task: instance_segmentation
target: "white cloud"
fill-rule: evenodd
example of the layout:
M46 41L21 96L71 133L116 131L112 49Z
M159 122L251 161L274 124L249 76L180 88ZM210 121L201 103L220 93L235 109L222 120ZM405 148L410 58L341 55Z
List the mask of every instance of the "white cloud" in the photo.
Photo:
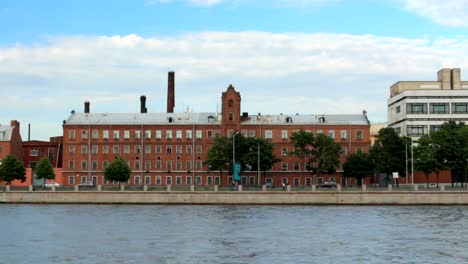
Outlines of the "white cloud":
M468 16L465 14L468 14L468 0L452 0L448 1L432 0L405 0L405 8L410 11L414 12L422 16L427 17L431 19L435 22L443 25L454 26L468 26Z
M83 100L91 100L91 112L139 112L139 95L145 94L148 98L147 107L150 112L164 112L166 107L167 71L176 70L176 111L183 111L188 107L198 112L215 111L220 102L220 95L232 83L242 95L242 111L266 114L313 114L360 113L366 108L371 121L385 121L387 116L386 105L390 85L401 80L435 80L437 71L443 67L459 67L468 70L468 39L412 39L363 35L335 34L306 34L292 33L276 34L264 32L203 32L170 37L159 37L145 38L137 35L117 36L67 36L51 38L48 43L40 46L24 46L20 45L0 48L0 91L4 96L2 102L3 113L0 123L5 124L11 119L17 119L23 123L33 123L33 138L46 139L61 133L62 120L67 119L71 110L83 112ZM56 124L52 130L51 124Z

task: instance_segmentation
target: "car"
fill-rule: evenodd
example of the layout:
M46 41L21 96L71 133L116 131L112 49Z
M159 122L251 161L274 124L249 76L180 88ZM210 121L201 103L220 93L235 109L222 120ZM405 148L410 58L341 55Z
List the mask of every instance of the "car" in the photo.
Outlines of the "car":
M51 182L53 183L47 183L43 186L48 187L53 187L53 186L57 187L61 187L61 185L60 184L56 182Z
M81 187L95 187L95 184L93 182L89 181L83 183L81 183L77 186Z
M317 185L317 188L335 188L337 187L337 183L335 182L324 182L322 183Z
M274 188L274 186L272 182L266 182L265 185L267 188Z

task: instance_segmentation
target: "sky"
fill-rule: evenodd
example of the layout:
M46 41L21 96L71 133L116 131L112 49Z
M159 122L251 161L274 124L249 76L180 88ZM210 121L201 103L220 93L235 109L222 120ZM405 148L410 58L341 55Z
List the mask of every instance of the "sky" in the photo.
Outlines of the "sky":
M0 124L9 124L11 119L20 121L23 141L28 139L27 126L31 123L31 140L47 140L53 136L62 135L62 121L68 119L71 111L82 112L84 100L90 100L91 112L139 113L139 96L146 95L148 112L166 112L167 71L175 71L175 112L213 112L219 111L222 94L231 83L242 96L241 111L251 114L360 114L365 109L371 122L375 123L387 121L387 102L390 86L398 81L436 80L436 72L442 68L461 68L462 80L467 80L468 62L468 0L163 0L0 0Z

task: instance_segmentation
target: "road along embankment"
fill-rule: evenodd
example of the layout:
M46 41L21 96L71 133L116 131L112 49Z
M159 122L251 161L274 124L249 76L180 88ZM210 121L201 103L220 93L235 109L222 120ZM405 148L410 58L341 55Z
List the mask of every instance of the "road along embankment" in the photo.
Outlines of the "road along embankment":
M0 192L0 203L77 204L208 204L212 205L221 204L272 205L468 205L468 192L462 191L441 192L437 191L431 192L427 191L423 192L402 191L390 192L270 192L155 192L127 191L123 192L117 191L82 191L78 192L60 191L51 192L43 191L28 192L24 191Z

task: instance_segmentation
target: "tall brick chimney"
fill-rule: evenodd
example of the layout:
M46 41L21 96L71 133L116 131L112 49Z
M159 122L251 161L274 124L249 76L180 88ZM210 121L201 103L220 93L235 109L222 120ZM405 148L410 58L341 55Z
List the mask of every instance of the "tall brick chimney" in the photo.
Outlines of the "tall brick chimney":
M146 96L142 95L140 98L140 113L147 113L146 102Z
M84 104L84 113L90 113L90 103L89 101L85 101Z
M175 102L175 72L171 71L169 72L168 73L168 85L167 104L167 113L172 113L174 112Z

